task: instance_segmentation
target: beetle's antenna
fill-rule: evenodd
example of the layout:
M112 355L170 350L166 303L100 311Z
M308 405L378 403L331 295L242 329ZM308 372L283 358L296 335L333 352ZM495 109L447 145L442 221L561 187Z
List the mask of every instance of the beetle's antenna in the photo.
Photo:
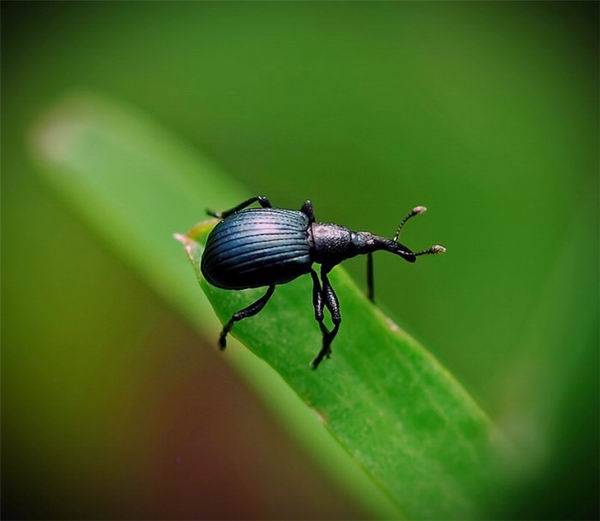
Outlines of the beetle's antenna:
M429 248L425 250L415 253L414 252L414 256L429 255L433 255L442 254L446 252L447 251L445 247L441 245L434 245Z
M406 223L408 221L412 218L416 216L425 212L427 208L423 206L417 206L410 211L401 221L397 229L393 239L394 242L397 242L401 231L403 227Z

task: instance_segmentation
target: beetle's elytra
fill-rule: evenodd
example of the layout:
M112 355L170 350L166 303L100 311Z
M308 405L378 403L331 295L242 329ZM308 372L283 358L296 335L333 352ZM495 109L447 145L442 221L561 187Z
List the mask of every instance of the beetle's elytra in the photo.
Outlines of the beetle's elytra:
M313 281L313 306L323 337L321 350L311 364L314 370L331 352L331 344L337 333L341 322L339 302L327 276L328 272L343 260L362 254L368 255L367 270L368 298L373 301L373 273L372 252L379 250L385 250L400 256L408 262L414 262L418 256L446 252L443 246L435 245L426 250L414 252L397 241L403 225L411 218L425 211L425 207L417 206L403 218L393 239L388 239L366 232L356 232L339 225L315 222L312 203L307 200L299 211L273 208L265 196L256 196L227 211L217 212L207 210L208 214L222 220L210 232L201 261L201 271L208 282L220 288L236 290L268 286L267 292L253 304L235 313L223 328L219 340L221 350L226 347L226 337L235 322L259 313L274 293L276 285L286 283L304 274L310 274ZM323 311L326 306L330 314L333 325L332 331L328 330L323 321ZM321 264L320 279L313 267L313 263ZM261 209L246 208L256 202L260 203Z
M307 272L312 262L309 242L306 237L309 224L308 218L303 212L286 210L267 209L249 209L232 214L216 226L208 239L202 260L202 270L205 277L212 285L227 289L244 289L285 283Z

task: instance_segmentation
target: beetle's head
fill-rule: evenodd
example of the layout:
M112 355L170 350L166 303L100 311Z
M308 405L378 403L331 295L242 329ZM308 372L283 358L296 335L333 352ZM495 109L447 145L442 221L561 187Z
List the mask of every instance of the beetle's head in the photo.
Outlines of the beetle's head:
M410 211L401 221L392 240L387 242L386 250L387 250L400 256L410 263L415 262L417 257L423 255L435 255L447 252L444 246L438 245L434 245L427 249L418 252L414 252L409 248L400 243L399 240L400 233L404 225L412 218L425 212L427 208L423 206L417 206Z

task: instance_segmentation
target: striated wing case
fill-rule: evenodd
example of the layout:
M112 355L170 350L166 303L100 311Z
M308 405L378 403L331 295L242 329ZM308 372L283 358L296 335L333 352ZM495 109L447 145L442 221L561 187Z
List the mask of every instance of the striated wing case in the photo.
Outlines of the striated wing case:
M310 258L310 246L307 234L309 222L306 215L299 211L266 208L268 209L247 209L234 214L217 224L210 234L202 257L201 268L204 277L213 285L228 289L244 289L288 282L301 275L309 272L312 262Z

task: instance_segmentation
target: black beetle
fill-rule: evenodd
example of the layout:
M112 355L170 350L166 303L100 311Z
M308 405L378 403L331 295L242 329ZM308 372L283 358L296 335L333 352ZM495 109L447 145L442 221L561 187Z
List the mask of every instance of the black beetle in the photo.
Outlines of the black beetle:
M221 220L210 233L201 259L201 271L208 282L217 287L236 290L268 286L267 292L251 305L235 313L225 325L220 335L219 344L222 350L226 345L226 337L235 322L255 315L261 311L273 294L277 284L283 284L309 272L313 281L313 306L323 337L322 348L311 364L315 370L324 357L329 357L331 350L330 346L339 329L341 318L338 299L326 274L343 260L362 254L367 254L367 271L368 299L374 301L372 252L379 250L385 250L400 256L408 262L415 262L418 255L445 253L445 247L438 245L416 253L397 241L402 227L409 219L425 211L425 207L417 206L402 219L393 239L388 239L365 232L355 232L340 225L316 222L311 201L306 201L299 211L274 208L266 197L258 196L249 199L229 210L221 212L206 210L208 214ZM333 324L331 332L324 324L323 307L329 310ZM312 266L315 262L321 264L321 282ZM257 201L262 208L244 209Z

